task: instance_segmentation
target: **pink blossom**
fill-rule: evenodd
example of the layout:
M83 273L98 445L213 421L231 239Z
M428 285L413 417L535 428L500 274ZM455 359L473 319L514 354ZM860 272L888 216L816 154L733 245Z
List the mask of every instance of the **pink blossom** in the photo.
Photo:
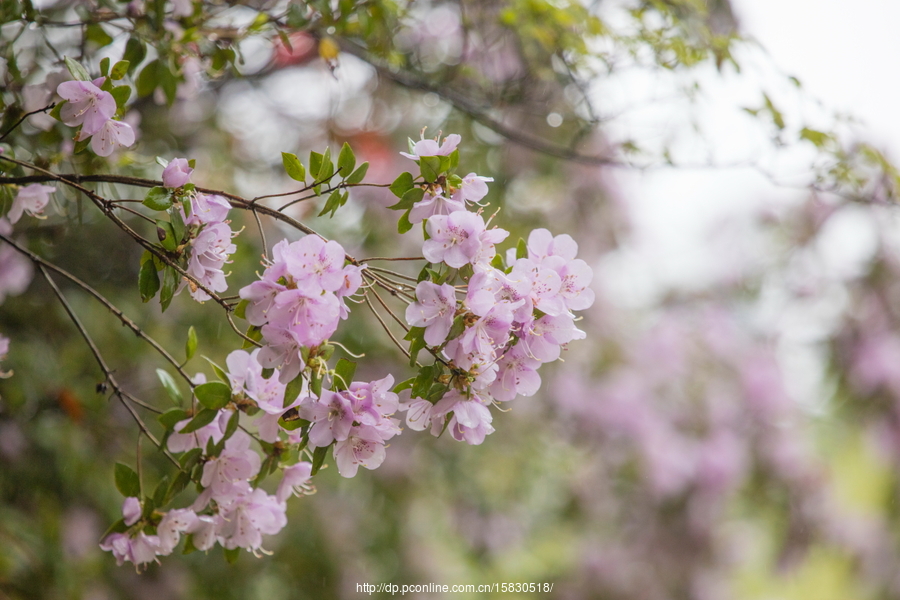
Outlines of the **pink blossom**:
M190 202L191 208L191 215L184 220L187 225L194 225L220 223L225 221L231 208L230 204L223 196L199 193L192 195Z
M497 377L489 388L491 394L497 401L506 401L514 399L516 395L531 396L535 394L541 385L541 379L537 372L540 362L528 355L527 351L518 345L511 348L500 361Z
M350 399L346 393L323 390L320 398L308 397L301 403L301 416L312 423L309 433L309 444L313 447L326 447L334 441L341 441L347 439L355 418Z
M275 496L278 502L285 502L289 496L293 494L300 495L309 490L307 483L311 477L312 464L304 461L285 468L282 480L279 484Z
M344 440L337 442L334 448L334 456L339 474L344 477L350 478L355 476L360 466L370 469L374 469L381 465L385 458L384 439L374 427L364 425L352 429Z
M257 488L239 496L223 510L223 519L217 530L219 542L227 549L242 547L252 551L260 550L262 542L262 534L272 535L278 533L287 523L285 503L278 501L276 497L268 495L264 490Z
M49 202L49 194L56 191L55 187L38 184L31 184L18 190L16 197L7 216L10 223L14 224L18 222L24 212L31 216L38 216L43 214L43 210Z
M300 240L289 245L284 255L287 271L297 282L311 283L324 290L334 292L344 284L344 275L342 271L344 264L344 251L341 245L334 241L325 241L314 235L308 235Z
M236 247L231 241L234 234L226 223L211 223L202 229L198 236L191 242L192 250L188 263L187 272L209 289L215 292L227 291L227 285L222 267L228 262L228 257L236 251ZM210 297L203 289L191 287L191 297L200 302L207 301Z
M461 136L457 134L452 134L447 136L440 145L435 139L422 139L414 144L412 154L401 152L400 154L410 159L417 160L421 157L436 156L449 156L457 147L461 140Z
M103 91L92 82L82 81L67 81L57 86L57 93L68 102L60 109L61 120L68 126L75 126L82 125L81 133L84 139L99 132L104 125L113 117L117 109L116 101L109 92Z
M279 381L285 385L297 377L305 366L301 354L302 342L297 333L291 329L266 324L262 328L262 334L267 344L259 351L258 360L264 368L280 368Z
M487 195L488 191L487 182L493 182L493 178L481 176L474 173L470 173L462 179L462 183L452 195L454 200L464 205L470 202L477 203Z
M485 230L484 222L481 216L467 211L458 211L447 215L436 215L427 220L426 229L430 237L423 245L423 254L428 261L434 263L446 262L450 267L459 268L469 263L473 263L482 251L482 243L480 236Z
M409 219L410 223L416 224L435 215L447 215L457 211L466 210L465 203L457 198L447 198L441 194L433 195L427 192L421 201L414 204L409 213Z
M230 496L234 483L249 480L257 474L261 465L261 460L258 454L250 448L251 437L239 429L225 444L225 448L219 456L205 463L201 479L201 485L212 490L213 498Z
M190 418L182 420L175 425L174 430L175 432L169 435L167 442L167 446L170 451L177 453L184 452L196 448L205 448L210 438L216 443L223 437L224 433L221 421L228 418L227 412L223 411L219 418L215 419L207 425L187 434L179 433L190 421Z
M578 247L576 242L568 234L563 234L555 237L546 229L540 228L532 231L529 235L527 246L529 257L530 259L540 264L545 257L550 256L557 256L562 258L567 261L573 260L577 254Z
M126 497L123 503L122 510L125 524L128 526L135 524L140 518L142 512L142 508L139 499L136 497Z
M452 326L457 306L455 291L453 287L447 284L438 285L428 281L421 281L416 288L416 301L408 306L406 312L406 322L415 327L425 327L424 340L430 345L434 346L443 343L446 339Z
M185 508L171 510L165 514L157 527L157 532L159 540L159 547L157 551L158 555L167 555L171 553L180 541L181 534L188 532L197 524L198 518L193 510Z
M160 546L159 537L155 535L148 536L142 530L134 538L122 533L113 533L106 537L100 545L101 549L112 552L119 566L126 562L131 562L138 567L156 560L156 556Z
M473 393L467 396L456 390L451 390L431 409L432 435L438 435L446 415L452 412L453 414L447 426L452 436L458 441L465 441L471 445L478 445L482 443L486 435L493 433L494 429L491 425L492 417L490 412L485 404L486 400Z
M91 141L91 148L98 156L107 157L118 147L129 147L135 143L135 132L127 122L110 119L102 125L98 131L93 134ZM83 128L79 135L79 140L87 138Z
M189 165L188 160L184 158L175 158L165 167L162 173L162 177L163 185L168 188L179 188L189 182L193 170Z
M565 314L556 316L547 315L535 321L524 333L520 343L530 356L542 362L551 362L559 358L562 345L576 339L584 339L585 333L575 327L573 316Z

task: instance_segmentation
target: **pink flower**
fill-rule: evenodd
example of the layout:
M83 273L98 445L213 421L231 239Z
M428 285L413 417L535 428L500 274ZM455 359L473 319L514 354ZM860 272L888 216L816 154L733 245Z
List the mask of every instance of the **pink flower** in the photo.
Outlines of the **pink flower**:
M100 545L101 549L112 552L119 566L128 561L138 566L152 562L156 559L156 555L160 545L158 536L149 536L140 531L134 538L122 533L113 533L106 537Z
M352 408L351 401L346 392L335 393L324 389L320 398L308 397L301 404L301 416L313 423L309 433L309 443L311 447L326 447L334 441L346 440L349 434L355 418Z
M181 534L187 532L197 524L198 518L194 511L190 509L174 509L165 514L162 519L157 528L157 532L159 540L159 547L157 551L158 555L167 555L171 553L180 541Z
M423 254L428 261L434 263L444 262L453 268L459 268L467 264L476 262L481 258L487 258L487 249L482 247L483 243L490 245L490 250L493 250L493 244L506 238L508 232L501 230L494 230L504 235L491 235L484 241L480 238L485 231L484 221L480 215L466 211L457 211L447 215L436 215L427 220L426 229L430 237L423 245Z
M117 109L116 101L109 92L103 91L92 82L82 81L67 81L58 86L57 93L68 102L60 109L60 117L67 126L75 126L82 125L81 135L83 140L96 133L113 117Z
M13 224L17 223L24 212L31 216L43 215L43 210L49 202L49 194L56 191L55 187L36 184L30 184L30 185L20 188L13 203L8 215L9 222Z
M464 202L456 198L455 194L453 198L447 198L441 194L435 195L426 193L422 200L414 204L409 214L409 222L416 224L435 215L447 215L454 212L466 209Z
M223 519L218 528L218 539L225 548L230 549L242 547L255 552L262 546L262 534L272 535L279 532L288 522L285 514L286 506L284 502L279 502L276 497L266 494L264 490L258 488L239 496L222 512Z
M457 134L451 134L439 145L438 141L431 139L422 139L414 144L413 149L413 154L402 152L400 154L410 159L417 160L421 157L426 156L449 156L457 147L461 140L461 136Z
M192 242L192 251L188 263L187 271L205 286L215 292L226 291L227 285L222 268L231 254L235 252L236 247L231 241L234 234L226 223L213 223L206 226ZM207 300L211 297L202 289L197 288L191 290L191 296L200 303Z
M347 438L337 443L334 448L334 456L339 474L344 477L350 478L355 476L360 465L371 470L381 465L385 458L384 439L374 427L364 426L354 427L350 432Z
M304 461L288 467L284 469L284 476L278 486L275 496L278 502L285 502L290 495L295 494L299 496L311 489L306 485L311 477L312 464Z
M423 281L418 283L416 290L416 301L408 306L406 312L406 321L413 326L426 328L424 339L430 345L434 346L443 343L446 339L452 326L457 306L454 288L447 284L438 285L428 281Z
M136 497L128 497L123 501L122 511L125 524L128 526L135 524L140 518L142 511L139 499Z
M191 215L185 219L185 223L189 225L209 224L220 223L225 221L232 205L222 196L197 193L191 197Z
M174 158L164 169L162 175L163 185L168 188L179 188L189 182L193 170L189 165L188 160L184 158Z
M487 182L493 182L493 178L480 176L474 173L470 173L462 179L462 183L452 196L454 200L464 205L470 202L477 203L487 195L488 191Z
M118 121L110 119L102 125L98 131L94 133L91 142L91 148L98 156L107 157L118 147L129 147L135 143L135 134L130 125L122 121ZM78 139L87 139L83 128Z

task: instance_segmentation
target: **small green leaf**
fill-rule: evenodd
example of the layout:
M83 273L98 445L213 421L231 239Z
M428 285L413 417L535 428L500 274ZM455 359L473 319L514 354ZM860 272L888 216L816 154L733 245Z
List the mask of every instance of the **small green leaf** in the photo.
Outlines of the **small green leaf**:
M156 59L144 66L137 78L136 83L137 92L139 97L145 97L151 95L158 85L158 69L159 61Z
M354 171L346 178L346 182L350 184L355 184L359 183L364 179L367 172L369 166L369 162L364 162Z
M173 430L177 423L188 418L189 414L184 410L180 408L172 408L157 417L157 419L164 428L168 430Z
M497 253L494 257L491 262L491 266L501 271L505 271L506 267L505 261L502 253Z
M345 142L343 145L338 157L338 170L340 175L345 178L349 176L353 171L356 165L356 158L349 144Z
M438 178L441 172L441 157L420 157L419 164L422 176L425 181L431 183L437 181Z
M128 71L131 63L127 60L121 60L115 64L110 72L111 79L116 80L120 80L125 77Z
M300 418L298 409L296 407L288 410L279 418L279 423L285 430L292 431L305 426L309 426L310 422Z
M519 238L516 248L516 258L519 259L528 258L528 254L527 243L523 238Z
M145 47L142 41L135 37L131 37L127 42L123 57L123 62L127 61L129 64L128 71L133 71L140 63L144 59L146 52Z
M407 232L411 230L413 226L409 219L410 211L411 210L407 210L400 218L398 221L398 233L402 234Z
M322 385L322 379L317 370L313 370L310 376L310 391L317 397L321 397Z
M168 489L164 499L163 506L170 502L189 485L191 481L190 474L185 471L180 471L179 470Z
M236 431L239 425L240 411L235 410L229 419L224 433L223 438L225 440L229 439Z
M204 406L210 409L217 410L223 408L231 401L232 395L231 387L223 382L214 381L202 384L198 386L194 389L194 393L198 401Z
M320 469L326 457L329 446L324 447L318 447L314 450L313 455L313 459L312 466L311 475L315 475Z
M170 69L167 63L161 60L160 60L157 67L159 84L165 95L167 102L170 106L174 103L177 91L177 79L175 75Z
M342 194L340 190L336 190L330 194L322 210L317 216L322 216L330 212L332 217L341 205L341 198Z
M160 294L160 304L163 312L167 309L173 299L175 290L180 279L180 275L170 266L166 266L163 277L163 282Z
M193 466L197 464L201 458L202 450L199 448L193 448L180 457L179 462L183 471L189 473Z
M303 382L302 374L299 374L285 386L285 391L283 401L283 407L289 407L296 399L302 390Z
M809 141L819 148L823 147L828 142L832 139L829 134L819 131L804 127L800 133L800 138Z
M406 340L411 342L410 347L410 366L415 366L417 359L418 352L427 346L424 340L425 327L411 327L404 338Z
M459 150L457 149L450 154L449 159L449 166L448 171L453 172L458 167L459 161Z
M61 112L62 108L68 101L63 100L58 103L55 106L49 113L49 116L57 120L61 121Z
M113 39L103 28L99 23L92 23L87 26L85 34L85 38L96 44L99 47L104 47L112 43Z
M312 174L317 174L321 168L323 161L323 155L314 151L311 151L309 161L309 172Z
M464 315L457 315L454 319L448 335L447 340L452 340L462 334L465 329L465 320Z
M169 373L162 369L157 369L156 372L164 388L171 399L177 404L183 404L183 398L181 393L174 380Z
M103 540L108 536L113 533L123 533L127 531L128 527L125 523L124 518L121 518L111 525L104 533L99 539Z
M413 205L423 199L425 192L422 188L415 187L407 191L402 197L400 201L393 205L386 208L396 210L407 210L413 207Z
M235 317L242 319L246 319L246 314L245 316L246 309L249 304L249 300L243 299L237 304L233 313Z
M104 57L100 62L100 74L105 77L109 75L110 57Z
M417 378L413 377L397 384L393 389L393 393L398 393L407 389L411 389L416 379Z
M394 181L389 188L393 194L399 198L403 198L403 195L414 187L414 183L413 176L408 172L403 172Z
M173 204L172 191L164 187L158 186L150 189L146 197L142 203L152 210L160 211L164 211L170 208Z
M156 507L161 507L165 506L170 484L168 476L164 476L158 483L154 491L152 498Z
M162 247L171 252L173 252L177 249L178 242L173 229L172 224L167 221L158 220L156 221L157 229L157 235Z
M74 79L82 81L90 81L91 79L89 74L83 66L67 56L64 59L65 65Z
M116 101L117 109L120 111L124 110L127 102L133 90L127 85L113 87L110 93Z
M271 378L274 373L274 368L263 368L261 372L262 377L267 380Z
M185 237L187 230L184 220L182 217L182 212L174 206L168 211L170 218L170 223L172 227L175 243L176 241L176 247L181 244Z
M206 408L204 408L195 415L188 424L185 425L179 433L185 434L187 433L191 433L209 424L216 418L219 413L217 410Z
M186 360L190 360L194 355L197 349L198 345L198 338L196 332L195 326L190 326L189 329L185 348Z
M284 168L289 177L294 180L300 182L305 182L306 172L305 168L296 155L290 153L282 152L282 159Z
M217 377L221 380L226 383L231 383L226 372L222 368L209 358L205 356L202 357L210 364L214 371Z
M347 389L352 382L357 365L355 362L341 358L338 362L335 368L335 374L333 382L333 386L334 391L342 391Z
M415 379L411 389L411 398L424 398L434 381L434 370L433 366L429 365L421 367L417 376Z
M122 463L116 462L114 470L115 486L121 494L126 497L140 497L141 491L139 478L136 472L128 466Z
M160 283L157 271L153 260L142 263L139 274L139 290L142 301L146 303L154 297L160 288Z

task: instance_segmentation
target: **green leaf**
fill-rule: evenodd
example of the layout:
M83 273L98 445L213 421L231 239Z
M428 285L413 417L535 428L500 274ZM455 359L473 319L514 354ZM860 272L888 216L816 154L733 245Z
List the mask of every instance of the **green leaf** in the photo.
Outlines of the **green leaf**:
M103 540L108 536L113 533L123 533L127 531L128 527L125 523L124 518L121 518L111 525L104 533L99 539Z
M313 455L313 459L312 466L311 475L315 475L320 469L327 455L327 451L330 446L324 447L318 447L314 450Z
M126 61L129 63L129 71L133 71L143 60L146 54L146 50L143 42L139 38L131 37L127 42L123 57L123 62Z
M230 383L230 381L227 374L222 368L209 358L205 356L202 357L210 364L214 371L217 377L226 383Z
M279 418L279 423L285 430L292 431L305 426L309 426L310 422L300 418L297 408L296 407L288 410Z
M141 493L139 477L135 471L125 464L116 462L114 469L115 486L121 494L126 497L140 497Z
M158 85L158 69L159 61L156 59L144 66L137 78L136 83L137 92L139 97L145 97L151 95Z
M180 275L170 266L166 266L163 276L163 282L160 294L160 303L163 313L167 309L173 299L175 290L180 279Z
M215 410L223 408L231 401L232 395L231 387L223 382L214 381L199 385L194 389L194 393L198 401L207 408Z
M150 260L143 263L140 268L139 277L139 290L142 301L146 303L154 297L160 288L160 283L154 261Z
M167 221L158 220L156 221L157 229L157 235L162 247L171 252L173 252L177 249L178 242L173 229L172 224Z
M180 245L184 239L187 228L182 217L182 213L178 209L174 207L168 211L176 245Z
M364 179L367 172L369 166L369 162L364 162L354 171L346 178L346 182L350 184L355 184L359 183Z
M411 342L410 347L410 358L409 362L410 366L415 366L417 359L418 352L427 346L424 340L425 327L411 327L404 338L406 340Z
M401 234L405 233L411 230L413 226L409 219L410 210L407 210L400 218L398 221L398 233Z
M311 373L310 378L310 391L317 397L321 397L322 385L322 379L317 370L313 369Z
M167 491L163 504L164 505L168 504L190 484L191 480L190 474L185 471L178 471Z
M182 470L189 473L192 467L198 463L201 457L202 451L200 448L193 448L181 456L179 460Z
M184 547L182 553L183 555L187 555L192 553L198 551L198 549L195 545L193 541L193 534L186 534Z
M100 72L101 76L109 76L110 57L104 57L100 62Z
M177 423L188 418L189 414L184 410L180 408L172 408L157 417L157 419L163 426L166 430L173 430Z
M185 425L179 433L191 433L209 424L216 418L219 413L217 410L206 408L204 408L195 415L188 424Z
M174 103L177 91L177 79L175 75L170 69L167 63L161 60L160 60L157 67L159 84L163 91L170 106Z
M229 564L234 564L238 559L240 555L241 550L240 546L233 549L228 549L223 547L223 553L226 560Z
M352 382L357 365L355 362L342 358L337 363L335 370L335 374L333 382L333 386L334 391L342 391L347 389Z
M87 26L85 34L85 38L96 44L99 47L104 47L112 43L113 39L103 28L99 23L92 23Z
M246 319L246 314L245 316L246 309L249 304L249 301L245 299L241 299L235 308L234 312L234 316L241 319Z
M326 148L326 149L322 156L322 162L319 168L316 172L316 181L324 181L330 178L334 173L334 166L332 161L330 148Z
M458 167L459 161L459 150L457 149L450 154L449 159L449 165L448 169L451 173Z
M58 103L55 106L48 114L51 117L57 120L61 121L61 112L62 108L68 101L63 100Z
M392 193L399 198L402 198L404 194L414 187L414 179L410 172L403 172L394 181L389 188Z
M450 330L448 334L447 341L454 339L463 333L465 329L465 315L459 315L455 317Z
M263 368L261 372L262 377L267 380L271 378L274 373L274 368Z
M422 200L425 193L424 189L415 187L407 191L402 197L400 201L393 205L386 208L396 210L408 210L412 208L414 204Z
M423 178L427 182L431 183L436 181L442 171L441 168L441 157L420 157L419 164Z
M121 60L115 64L110 72L111 79L116 80L120 80L125 77L125 76L129 70L131 63L127 60Z
M338 157L338 171L341 176L345 178L349 176L353 171L356 165L356 159L352 149L346 141L343 145Z
M68 70L74 79L82 81L90 81L91 79L89 74L85 68L80 64L67 56L63 59Z
M223 436L223 440L229 439L236 431L239 425L240 411L235 410L229 419Z
M434 380L434 367L431 365L421 367L417 376L415 379L411 389L411 398L424 398L431 386Z
M523 238L519 238L516 248L516 259L528 258L528 254L527 243Z
M165 506L170 486L169 477L165 475L158 483L152 496L155 507L161 507Z
M800 138L809 141L814 144L817 148L821 148L831 140L831 136L826 133L804 127L800 133Z
M322 216L330 212L332 218L339 207L340 209L342 192L339 189L330 194L322 210L317 216Z
M117 108L119 111L123 111L132 92L131 87L125 85L113 87L110 93L116 101Z
M190 360L194 355L197 349L198 345L198 340L195 327L190 325L189 329L185 348L186 360Z
M173 204L172 191L164 187L158 186L150 189L142 204L153 210L160 211L164 211L170 208Z
M302 374L298 374L295 378L288 383L285 387L283 402L283 407L290 406L297 398L302 390L303 382Z
M183 398L181 393L174 380L169 373L162 369L157 369L156 371L157 375L170 398L177 404L183 404Z
M311 151L309 161L309 170L311 174L317 174L321 168L323 161L323 155L314 151Z
M394 393L398 393L407 389L411 389L417 377L413 377L397 384L392 390Z
M282 152L282 158L284 169L290 178L296 181L305 182L306 172L305 168L296 155L290 153Z
M494 256L491 262L491 266L501 271L505 271L506 267L505 261L503 255L499 253Z

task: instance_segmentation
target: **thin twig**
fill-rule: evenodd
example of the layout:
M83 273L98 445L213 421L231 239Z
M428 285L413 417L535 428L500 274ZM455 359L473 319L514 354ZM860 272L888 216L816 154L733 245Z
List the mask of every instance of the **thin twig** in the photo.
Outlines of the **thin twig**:
M4 139L13 131L18 127L30 116L48 111L53 109L56 105L56 103L51 103L51 104L41 109L36 110L29 112L25 114L0 137L0 142Z
M385 322L375 308L367 294L369 293L364 293L365 300L370 309L382 326L384 330L399 349L409 358L411 353L401 344L390 330Z

